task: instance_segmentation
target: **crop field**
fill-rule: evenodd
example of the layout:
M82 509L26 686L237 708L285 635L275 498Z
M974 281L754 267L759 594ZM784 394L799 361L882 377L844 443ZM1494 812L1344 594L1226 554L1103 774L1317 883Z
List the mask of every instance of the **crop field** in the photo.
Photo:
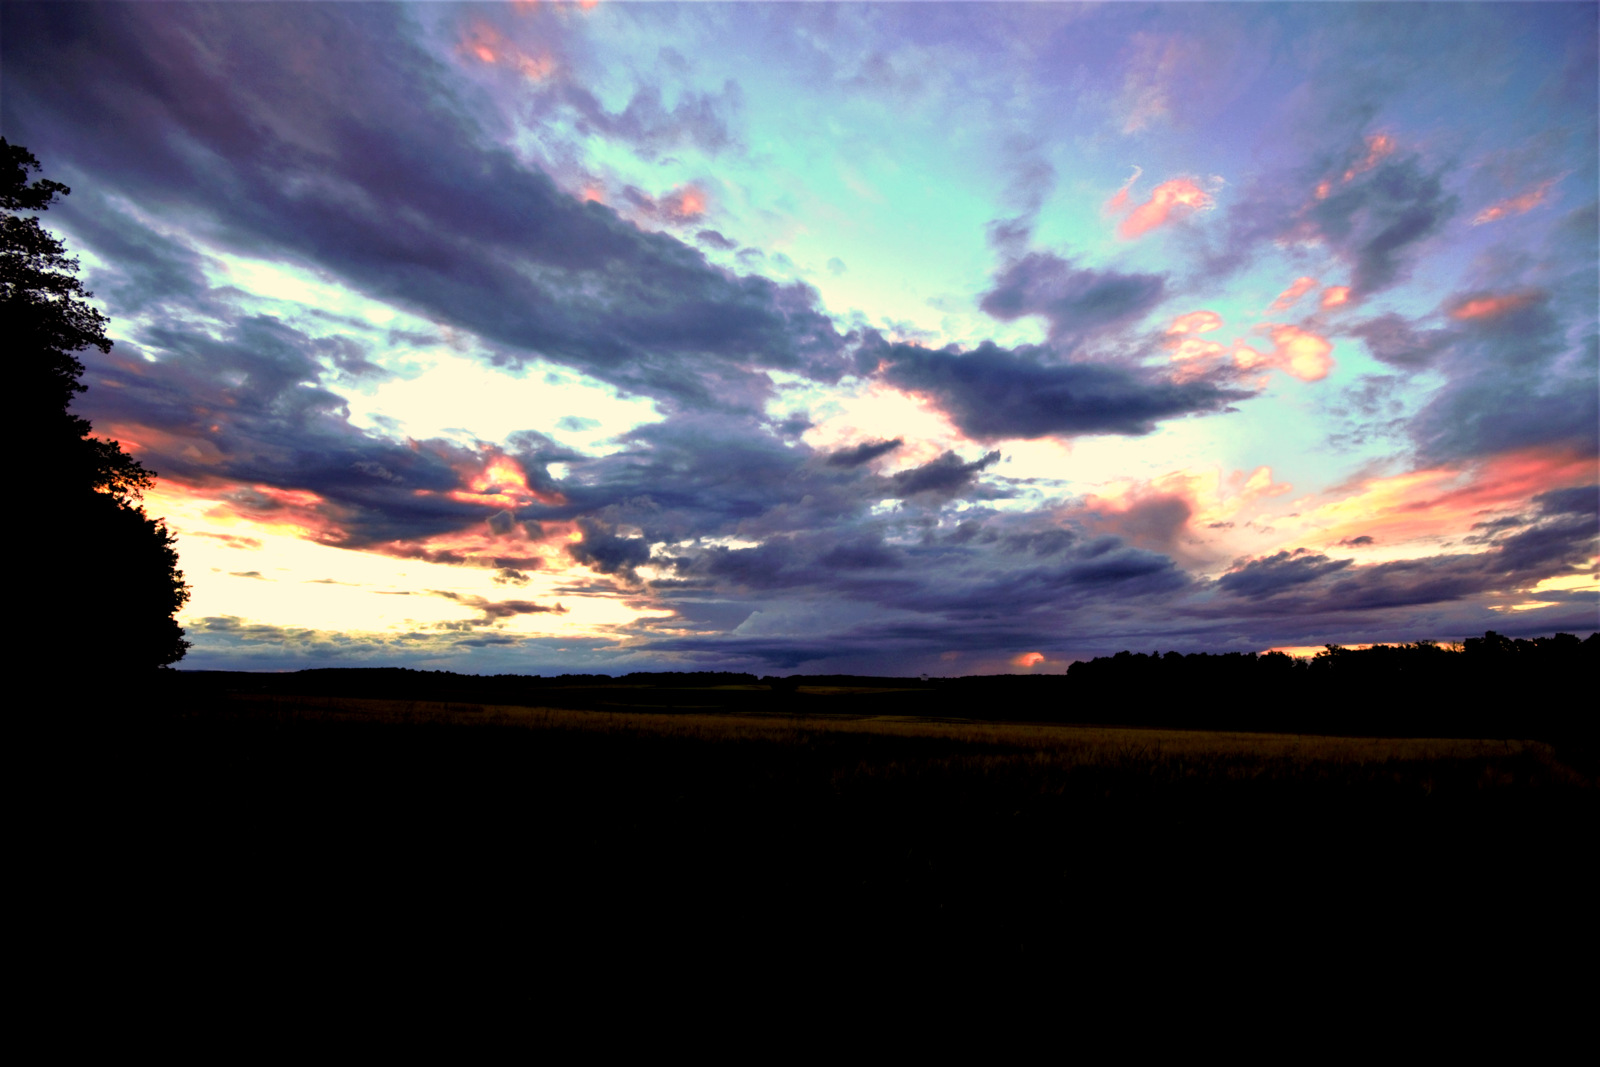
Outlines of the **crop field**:
M200 939L192 951L277 953L310 937L350 939L365 960L390 953L517 952L574 960L713 952L738 956L852 952L1017 954L1125 950L1180 922L1186 939L1295 936L1424 939L1443 952L1462 929L1536 914L1540 939L1593 937L1584 890L1598 812L1596 782L1546 742L1511 739L1366 738L966 720L947 714L828 712L826 700L787 710L695 710L701 698L684 691L670 710L538 707L465 701L269 693L211 694L167 703L105 728L114 738L93 774L111 797L90 836L105 843L108 869L136 873L154 911L179 929L229 928L231 940Z
M692 692L675 712L580 710L441 701L288 696L236 696L233 713L269 717L281 722L517 728L618 738L808 748L861 749L861 760L845 773L872 776L887 772L871 755L898 741L900 759L891 761L899 775L960 767L992 776L1005 771L1036 776L1043 792L1052 776L1090 768L1115 768L1160 780L1198 779L1387 782L1424 796L1446 781L1455 789L1556 788L1585 793L1593 785L1544 742L1506 739L1377 738L992 721L932 715L697 711Z

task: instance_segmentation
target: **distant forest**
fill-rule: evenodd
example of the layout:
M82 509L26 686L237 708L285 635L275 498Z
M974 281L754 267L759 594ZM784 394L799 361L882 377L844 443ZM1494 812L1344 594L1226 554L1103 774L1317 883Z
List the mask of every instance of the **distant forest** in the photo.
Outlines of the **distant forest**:
M1600 677L1600 634L1511 639L1491 631L1453 647L1425 642L1354 649L1331 645L1309 659L1277 653L1119 653L1072 664L1065 674L918 678L845 675L760 676L733 672L637 672L619 676L592 674L478 676L395 668L314 669L285 674L197 671L166 672L191 695L205 690L622 710L778 711L796 714L908 714L972 719L1346 734L1541 738L1589 745L1596 736L1595 683Z

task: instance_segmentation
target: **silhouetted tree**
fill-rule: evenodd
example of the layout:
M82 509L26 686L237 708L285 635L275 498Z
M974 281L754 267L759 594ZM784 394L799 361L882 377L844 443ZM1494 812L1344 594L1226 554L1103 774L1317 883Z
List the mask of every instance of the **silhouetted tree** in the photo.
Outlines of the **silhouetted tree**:
M162 521L149 518L139 502L155 477L116 443L90 437L91 423L69 411L73 398L87 389L80 380L85 368L75 354L92 346L108 353L107 318L92 307L63 243L42 227L36 214L71 191L58 181L29 178L40 166L28 150L0 139L0 334L12 356L8 366L19 386L19 414L26 457L21 464L22 510L33 519L25 558L14 560L25 595L12 605L15 614L33 625L37 657L62 669L83 672L121 672L170 664L180 659L189 645L172 616L188 599L172 537Z

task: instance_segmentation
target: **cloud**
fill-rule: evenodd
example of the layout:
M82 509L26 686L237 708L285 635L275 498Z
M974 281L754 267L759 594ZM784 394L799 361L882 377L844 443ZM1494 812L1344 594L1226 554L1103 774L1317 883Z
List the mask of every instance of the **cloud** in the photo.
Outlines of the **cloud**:
M1319 284L1317 279L1309 276L1304 276L1298 278L1274 300L1267 310L1269 314L1289 308L1308 292Z
M1174 555L1195 511L1191 502L1180 495L1159 493L1119 502L1113 505L1092 496L1084 505L1096 517L1091 526L1098 531L1114 534L1142 548Z
M1318 381L1326 377L1335 364L1331 356L1332 345L1327 338L1296 326L1285 325L1272 327L1269 333L1275 347L1271 357L1273 364L1292 376L1307 382Z
M738 242L727 238L717 231L708 229L702 229L696 235L697 239L701 242L719 250L728 251L739 247Z
M474 595L445 590L429 590L433 595L445 598L482 613L481 618L468 625L490 625L506 619L528 614L566 614L568 610L559 603L552 605L542 605L531 601L519 600L493 601Z
M1051 339L1069 344L1139 319L1159 304L1165 295L1166 279L1160 274L1130 274L1076 267L1072 261L1047 253L1035 251L1007 265L995 278L992 286L979 301L982 310L998 320L1009 321L1033 314L1047 319Z
M1373 357L1391 365L1409 369L1427 365L1436 355L1447 348L1457 335L1453 331L1436 329L1418 329L1413 323L1396 313L1391 312L1348 327L1348 332L1362 339Z
M575 560L602 574L614 574L630 580L637 580L636 568L649 560L651 555L650 545L642 538L617 536L606 524L598 520L584 517L576 520L576 525L582 533L582 539L567 546L567 552Z
M1511 293L1486 293L1472 294L1459 298L1449 312L1450 317L1459 320L1492 319L1518 311L1540 301L1543 295L1535 291Z
M1351 137L1343 114L1337 119L1302 119L1314 128L1300 135L1316 139L1282 166L1259 172L1230 197L1223 222L1221 247L1209 250L1203 270L1207 278L1219 279L1247 264L1262 250L1327 250L1350 272L1351 284L1342 287L1344 300L1360 300L1393 287L1407 278L1413 261L1428 240L1440 234L1457 209L1457 198L1445 187L1449 164L1428 165L1419 153L1404 150L1390 135ZM1315 122L1327 123L1331 128L1315 130Z
M1137 34L1133 41L1133 54L1127 64L1122 91L1121 103L1125 116L1122 126L1123 134L1138 133L1157 123L1170 120L1175 79L1186 62L1181 40L1174 37L1159 37L1148 34Z
M1207 332L1220 328L1223 324L1223 318L1214 311L1200 310L1177 317L1167 329L1167 334L1182 334Z
M1268 597L1339 571L1351 565L1351 560L1336 560L1298 548L1293 554L1286 550L1267 557L1246 562L1220 577L1217 583L1223 590L1233 595L1254 599Z
M1168 180L1155 187L1147 200L1134 206L1118 227L1118 235L1125 239L1135 239L1159 227L1182 220L1195 212L1214 207L1214 201L1210 194L1191 178L1181 177ZM1126 202L1125 195L1121 201L1114 197L1112 202L1120 205Z
M1481 210L1472 220L1472 225L1476 226L1527 213L1545 202L1551 189L1566 176L1562 175L1538 183L1517 195L1494 203Z
M1134 184L1142 175L1143 171L1141 167L1134 165L1130 176L1111 198L1106 202L1105 209L1108 213L1119 214L1127 208L1131 189Z
M1306 208L1303 216L1311 233L1322 240L1348 263L1352 272L1351 296L1364 297L1388 288L1407 277L1411 257L1420 243L1439 232L1457 208L1456 198L1445 191L1441 170L1428 171L1416 155L1397 155L1393 144L1380 135L1368 140L1365 154L1347 167L1342 182Z
M970 463L962 461L954 452L946 451L936 459L924 465L895 473L890 479L895 495L904 498L925 494L948 498L960 494L971 486L980 472L1000 460L1000 452L992 451Z
M1528 289L1497 293L1469 293L1445 302L1455 326L1450 348L1450 377L1411 421L1410 432L1427 460L1439 461L1515 452L1531 448L1575 449L1592 456L1597 450L1596 426L1600 424L1600 344L1593 327L1592 294L1582 294L1578 285L1563 295Z
M851 448L836 452L828 456L827 463L832 466L849 468L858 467L901 447L904 442L900 437L889 440L871 441L863 442Z
M437 57L424 50L400 9L305 5L238 8L225 19L204 19L199 10L116 6L8 10L8 39L31 43L6 52L8 133L50 158L72 158L97 187L141 205L146 214L179 217L227 234L237 254L315 262L355 290L478 335L511 360L534 353L633 391L689 407L755 404L770 388L760 367L827 376L838 373L841 340L808 287L731 274L711 266L700 252L663 234L645 233L602 204L581 201L485 135L481 115L444 85ZM586 119L605 132L665 146L682 138L652 132L656 118L687 131L706 110L690 93L669 113L646 91L619 117ZM117 40L117 49L77 49L71 40ZM676 206L688 218L693 198L685 189ZM419 81L440 86L440 92L416 93ZM212 169L226 159L225 181ZM248 82L228 71L250 69ZM163 56L154 68L141 57Z
M934 350L882 343L863 347L862 355L875 357L888 384L932 397L962 431L975 440L1090 434L1146 434L1161 420L1184 415L1220 411L1252 394L1200 378L1178 383L1149 372L1117 364L1050 361L1046 352L1030 348L1006 349L987 342L970 351Z

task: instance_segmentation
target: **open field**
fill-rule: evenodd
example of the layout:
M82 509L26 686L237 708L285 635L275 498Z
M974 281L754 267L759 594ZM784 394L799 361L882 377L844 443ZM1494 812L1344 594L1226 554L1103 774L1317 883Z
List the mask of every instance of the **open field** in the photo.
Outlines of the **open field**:
M1594 786L1581 772L1563 763L1551 744L1529 740L1452 738L1375 738L1021 722L1009 723L931 715L888 714L695 711L692 694L685 694L685 710L659 714L637 709L593 711L444 701L238 694L230 702L235 714L265 715L286 721L415 726L494 726L631 738L651 737L716 745L748 743L801 748L855 740L871 751L898 740L905 756L916 752L924 769L965 764L992 775L1004 767L1026 768L1040 776L1041 789L1049 775L1090 768L1124 767L1156 778L1217 777L1233 780L1385 780L1428 795L1441 779L1470 784L1472 789L1564 788L1586 793ZM868 757L854 769L861 774L883 773Z
M599 710L306 694L231 693L176 700L109 723L98 715L84 729L112 739L91 773L108 802L84 826L111 871L135 887L197 957L305 950L308 938L346 942L365 961L466 952L573 962L710 953L771 957L868 951L903 961L927 954L1125 953L1174 937L1197 952L1235 951L1241 937L1263 951L1326 951L1346 937L1481 953L1461 932L1494 925L1497 951L1528 938L1578 945L1594 935L1586 889L1600 790L1541 741L1335 737L958 720L955 716L884 715L690 710Z

